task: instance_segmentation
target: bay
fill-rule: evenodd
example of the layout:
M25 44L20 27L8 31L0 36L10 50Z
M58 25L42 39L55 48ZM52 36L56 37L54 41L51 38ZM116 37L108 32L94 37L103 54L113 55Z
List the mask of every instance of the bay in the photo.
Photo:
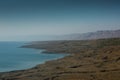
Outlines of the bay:
M64 57L66 54L59 54L53 53L55 54L50 54L46 53L48 54L43 54L42 51L44 50L40 49L42 50L27 48L20 48L20 46L25 45L26 42L0 42L0 72L4 72L16 70L19 70L31 68L39 64L41 64L45 62L46 61L52 60Z

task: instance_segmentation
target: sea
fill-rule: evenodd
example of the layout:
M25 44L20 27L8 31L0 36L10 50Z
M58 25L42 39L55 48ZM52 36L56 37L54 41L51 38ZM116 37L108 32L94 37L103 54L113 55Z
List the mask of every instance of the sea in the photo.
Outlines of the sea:
M31 68L39 64L41 64L47 61L52 60L58 59L63 57L67 55L65 54L59 54L55 53L51 54L47 53L48 54L42 53L44 51L41 49L37 49L25 48L21 48L21 46L26 45L27 42L0 42L0 72L5 72L18 70L22 70Z

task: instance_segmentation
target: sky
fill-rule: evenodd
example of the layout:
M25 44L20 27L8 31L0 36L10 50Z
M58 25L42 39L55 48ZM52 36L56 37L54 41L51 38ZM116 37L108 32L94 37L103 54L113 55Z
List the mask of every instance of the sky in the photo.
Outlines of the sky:
M0 41L16 41L23 40L21 41L28 40L38 40L44 36L55 35L62 35L76 33L83 33L96 31L101 30L113 30L120 29L120 0L0 0Z

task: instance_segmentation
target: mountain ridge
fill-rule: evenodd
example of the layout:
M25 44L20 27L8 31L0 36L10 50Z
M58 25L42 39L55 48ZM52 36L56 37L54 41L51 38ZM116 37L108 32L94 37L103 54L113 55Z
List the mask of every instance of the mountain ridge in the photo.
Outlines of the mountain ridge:
M82 33L70 34L62 36L57 37L57 39L70 40L86 40L99 39L112 38L120 38L120 29L118 30L105 30L101 31L103 30L94 32Z

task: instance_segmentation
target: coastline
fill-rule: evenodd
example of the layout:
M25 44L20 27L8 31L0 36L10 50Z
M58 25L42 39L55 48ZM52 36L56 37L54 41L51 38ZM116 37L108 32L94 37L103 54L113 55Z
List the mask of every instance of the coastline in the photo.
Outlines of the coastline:
M19 48L18 46L22 46L23 44L22 45L20 44L18 45L16 46L16 45L11 49L12 48L8 49L11 50L8 52L7 52L8 50L3 53L5 54L2 54L3 51L0 52L1 54L0 65L1 63L0 68L0 73L4 73L8 72L17 71L29 69L35 67L36 65L43 64L47 61L54 60L55 60L65 57L63 56L67 56L67 54L63 54L51 53L53 54L49 53L51 54L45 53L41 53L44 51L40 49L39 50L26 48ZM11 45L10 46L3 48L5 49L9 48ZM13 43L10 43L14 45L14 41ZM16 63L18 64L13 64ZM11 51L11 53L9 52Z
M120 53L120 38L116 38L112 39L106 39L96 40L78 41L59 41L45 42L41 44L40 42L36 44L32 44L24 46L22 47L41 49L45 49L49 52L53 52L57 53L65 52L70 54L70 55L60 59L48 61L43 64L38 65L33 68L25 70L15 71L0 73L0 80L81 80L79 79L88 80L119 80L120 78Z

